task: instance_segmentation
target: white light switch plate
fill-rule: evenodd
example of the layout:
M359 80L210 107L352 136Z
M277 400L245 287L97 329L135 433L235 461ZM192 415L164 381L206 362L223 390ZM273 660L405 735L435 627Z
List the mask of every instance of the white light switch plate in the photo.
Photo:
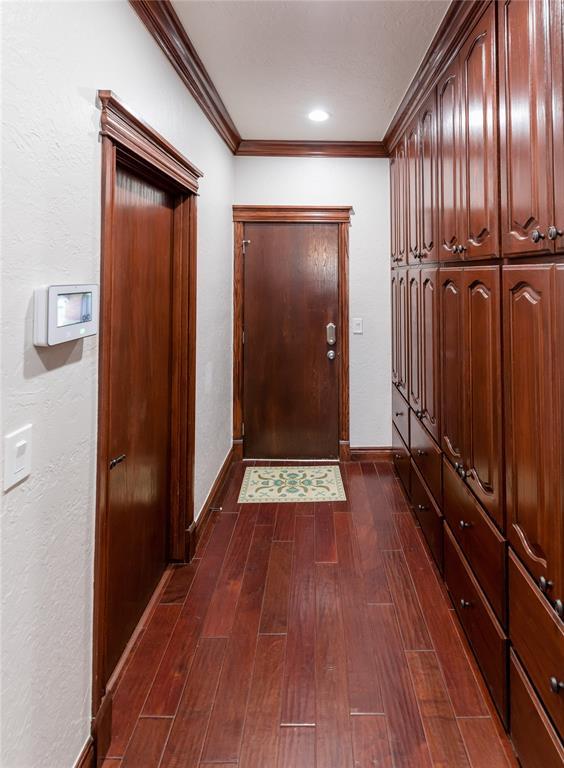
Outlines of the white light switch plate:
M361 317L356 317L352 319L353 330L353 334L363 335L363 318Z
M31 473L32 445L32 425L28 424L4 437L4 491L8 490L25 478Z

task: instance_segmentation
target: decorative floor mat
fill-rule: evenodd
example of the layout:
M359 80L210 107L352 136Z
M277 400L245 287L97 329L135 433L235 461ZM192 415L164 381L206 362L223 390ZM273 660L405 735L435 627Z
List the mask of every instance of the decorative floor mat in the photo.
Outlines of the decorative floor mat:
M346 497L339 467L338 465L328 465L322 466L310 466L248 467L245 472L238 500L238 504L269 502L281 503L288 502L320 502L345 501Z

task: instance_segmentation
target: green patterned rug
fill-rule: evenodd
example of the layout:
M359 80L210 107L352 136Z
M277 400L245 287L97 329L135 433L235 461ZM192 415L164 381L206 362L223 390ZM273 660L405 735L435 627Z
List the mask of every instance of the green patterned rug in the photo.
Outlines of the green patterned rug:
M290 502L316 502L345 501L346 497L340 472L339 465L310 466L250 467L246 469L238 500L239 504L248 503L273 502L277 503Z

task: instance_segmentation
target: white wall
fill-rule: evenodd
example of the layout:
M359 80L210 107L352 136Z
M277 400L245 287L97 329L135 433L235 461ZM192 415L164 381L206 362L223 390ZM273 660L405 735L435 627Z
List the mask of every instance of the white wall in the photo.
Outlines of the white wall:
M351 446L389 446L391 442L391 378L389 260L389 161L385 159L273 158L236 157L235 162L235 203L251 205L352 205L355 211L350 232L350 318L357 316L364 318L364 335L350 335L350 430Z
M90 702L98 344L95 338L41 352L32 346L32 290L43 283L98 282L100 243L100 172L99 113L94 100L98 88L112 89L132 110L165 136L205 173L199 198L196 485L196 509L200 508L231 443L231 342L233 158L126 1L118 2L2 2L3 167L2 172L3 237L2 242L2 435L28 422L34 423L33 475L3 496L1 537L2 619L2 734L0 765L4 768L67 768L72 766L89 734Z

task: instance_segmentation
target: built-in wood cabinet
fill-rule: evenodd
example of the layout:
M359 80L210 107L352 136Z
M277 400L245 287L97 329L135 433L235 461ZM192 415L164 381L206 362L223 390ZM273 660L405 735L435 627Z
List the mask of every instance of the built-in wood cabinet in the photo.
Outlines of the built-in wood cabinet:
M554 265L539 264L531 265L507 266L503 268L506 479L508 537L513 548L551 600L564 600L563 582L564 538L563 507L564 487L564 264Z
M393 364L395 464L426 539L439 565L444 549L444 575L459 618L503 720L511 703L510 729L523 768L561 765L564 687L564 318L564 0L501 0L489 3L460 3L454 12L461 25L447 33L449 39L433 73L425 76L401 122L392 153L392 188L398 188L398 159L402 164L403 192L392 194L392 243L394 268L392 277L394 316ZM401 230L405 233L402 254L393 237ZM513 690L507 685L510 667Z
M564 207L555 212L554 176L562 173L562 166L555 166L554 161L561 153L562 131L555 125L554 139L556 152L553 158L552 103L554 74L555 119L558 124L558 93L562 70L560 0L504 0L500 5L499 22L500 82L501 216L502 249L505 256L519 256L524 254L545 255L554 253L556 238L562 248L562 237L555 234L553 227L564 231Z

